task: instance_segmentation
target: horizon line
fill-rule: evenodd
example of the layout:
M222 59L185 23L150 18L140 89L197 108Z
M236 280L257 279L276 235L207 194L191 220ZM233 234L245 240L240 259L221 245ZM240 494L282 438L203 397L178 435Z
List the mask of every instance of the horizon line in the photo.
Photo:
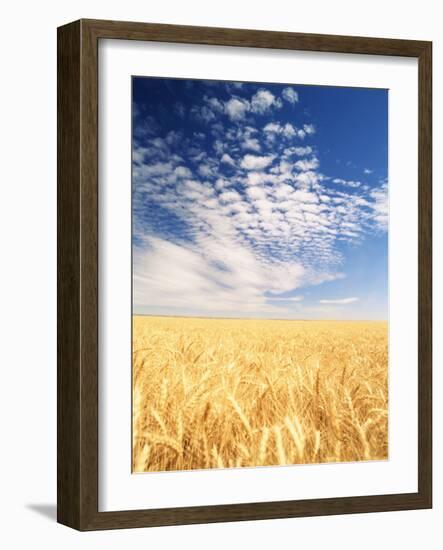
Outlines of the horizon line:
M157 317L172 318L177 318L206 319L235 320L248 320L269 321L273 320L278 321L303 321L307 322L312 321L323 321L346 322L389 322L389 319L346 319L324 318L277 318L255 317L240 317L218 316L196 315L174 315L162 314L140 313L132 312L132 317L137 316Z

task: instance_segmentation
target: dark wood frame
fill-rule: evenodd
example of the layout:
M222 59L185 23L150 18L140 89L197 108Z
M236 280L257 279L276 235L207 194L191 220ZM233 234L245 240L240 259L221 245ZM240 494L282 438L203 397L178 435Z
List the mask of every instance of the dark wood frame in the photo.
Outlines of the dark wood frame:
M92 530L339 514L431 508L432 504L432 230L432 81L432 42L323 35L90 20L80 20L58 28L58 429L57 478L59 522L80 530ZM103 38L328 52L418 57L419 115L418 123L419 141L418 183L419 187L419 253L418 454L418 493L223 505L108 512L98 512L98 189L98 40Z

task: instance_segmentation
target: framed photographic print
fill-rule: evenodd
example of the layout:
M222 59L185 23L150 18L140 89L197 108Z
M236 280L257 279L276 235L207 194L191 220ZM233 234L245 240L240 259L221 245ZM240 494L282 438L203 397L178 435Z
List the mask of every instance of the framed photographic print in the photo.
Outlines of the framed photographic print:
M58 29L58 521L80 530L88 530L430 508L432 504L431 335L431 230L432 180L431 42L87 20L80 20Z

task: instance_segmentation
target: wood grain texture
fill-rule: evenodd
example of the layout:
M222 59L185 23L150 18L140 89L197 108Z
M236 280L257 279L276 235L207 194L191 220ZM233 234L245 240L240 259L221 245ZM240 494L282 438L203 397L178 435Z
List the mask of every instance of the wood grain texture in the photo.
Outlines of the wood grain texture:
M79 526L79 512L81 504L80 483L80 427L79 422L82 403L80 396L80 353L79 342L80 320L80 274L79 270L80 252L80 191L79 187L80 175L80 44L79 37L80 23L76 22L58 31L58 90L57 123L58 138L57 165L58 190L57 205L57 249L58 259L57 282L57 390L57 411L58 415L57 430L57 521L73 526Z
M220 29L109 21L81 20L58 28L58 456L58 522L80 530L89 530L249 520L428 508L432 506L432 277L432 189L432 100L431 93L432 51L430 42L356 37L348 37L231 29ZM419 488L418 493L340 498L112 512L98 512L98 210L98 41L102 38L312 51L417 57L419 62L419 321L418 391L419 395Z
M114 21L82 20L83 24L87 25L93 35L102 38L199 44L294 50L345 53L418 57L427 43L421 41L345 36L250 30L157 24Z
M432 507L432 46L429 42L422 52L419 59L419 131L418 188L419 247L418 254L419 273L418 304L418 328L419 332L418 345L418 366L419 374L418 378L419 406L418 426L419 440L419 492L426 496L430 507Z

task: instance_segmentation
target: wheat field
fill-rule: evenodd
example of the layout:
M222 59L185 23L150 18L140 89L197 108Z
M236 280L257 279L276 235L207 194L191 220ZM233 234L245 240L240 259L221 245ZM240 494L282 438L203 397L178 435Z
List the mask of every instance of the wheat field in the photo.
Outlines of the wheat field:
M388 459L388 327L386 322L244 320L133 316L133 472L141 472L375 460Z

